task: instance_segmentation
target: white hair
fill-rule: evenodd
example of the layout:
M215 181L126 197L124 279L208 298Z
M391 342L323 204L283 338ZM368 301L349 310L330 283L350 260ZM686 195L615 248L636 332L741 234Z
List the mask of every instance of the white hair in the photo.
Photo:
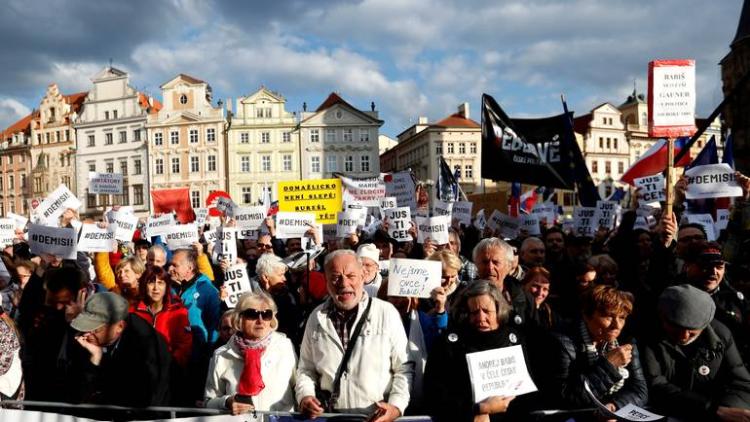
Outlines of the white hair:
M287 266L280 257L273 254L262 254L258 260L256 266L256 273L258 277L265 276L269 276L282 268L286 270Z
M495 237L482 239L474 248L472 254L472 260L475 264L479 255L485 251L492 248L499 248L508 265L513 266L514 258L513 248L507 242Z
M356 252L350 249L338 249L326 255L324 262L324 268L327 269L329 265L336 257L341 256L348 255L354 258L358 265L362 265L361 264L357 256Z

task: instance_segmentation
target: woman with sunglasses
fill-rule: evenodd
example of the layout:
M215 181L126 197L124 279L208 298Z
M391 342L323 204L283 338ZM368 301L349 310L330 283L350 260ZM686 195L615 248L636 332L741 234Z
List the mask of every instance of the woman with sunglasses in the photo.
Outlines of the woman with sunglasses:
M294 397L295 371L297 360L292 343L285 335L276 331L278 326L276 305L271 297L261 291L241 295L234 311L234 324L237 331L224 346L217 349L211 361L205 389L205 403L206 407L226 410L235 415L255 410L288 412L294 409Z

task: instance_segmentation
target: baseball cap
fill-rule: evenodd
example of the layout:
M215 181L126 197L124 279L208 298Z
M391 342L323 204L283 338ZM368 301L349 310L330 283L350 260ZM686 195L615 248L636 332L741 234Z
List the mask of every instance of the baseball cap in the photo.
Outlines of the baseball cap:
M113 324L123 320L128 316L128 303L126 299L116 293L110 292L103 292L101 293L96 293L87 300L81 313L71 321L71 326L79 332L91 332L105 325Z

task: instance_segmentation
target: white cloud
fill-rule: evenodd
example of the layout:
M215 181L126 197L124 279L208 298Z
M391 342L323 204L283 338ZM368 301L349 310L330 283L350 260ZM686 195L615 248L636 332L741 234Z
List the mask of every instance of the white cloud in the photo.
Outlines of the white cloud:
M0 97L0 130L3 130L31 112L29 108L14 98Z

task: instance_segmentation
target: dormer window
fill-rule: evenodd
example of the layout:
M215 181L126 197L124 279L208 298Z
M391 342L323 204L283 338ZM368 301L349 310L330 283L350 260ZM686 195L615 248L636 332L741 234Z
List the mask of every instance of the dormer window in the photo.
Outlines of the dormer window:
M184 94L182 94L179 99L180 104L184 104L183 105L187 104L187 96Z

